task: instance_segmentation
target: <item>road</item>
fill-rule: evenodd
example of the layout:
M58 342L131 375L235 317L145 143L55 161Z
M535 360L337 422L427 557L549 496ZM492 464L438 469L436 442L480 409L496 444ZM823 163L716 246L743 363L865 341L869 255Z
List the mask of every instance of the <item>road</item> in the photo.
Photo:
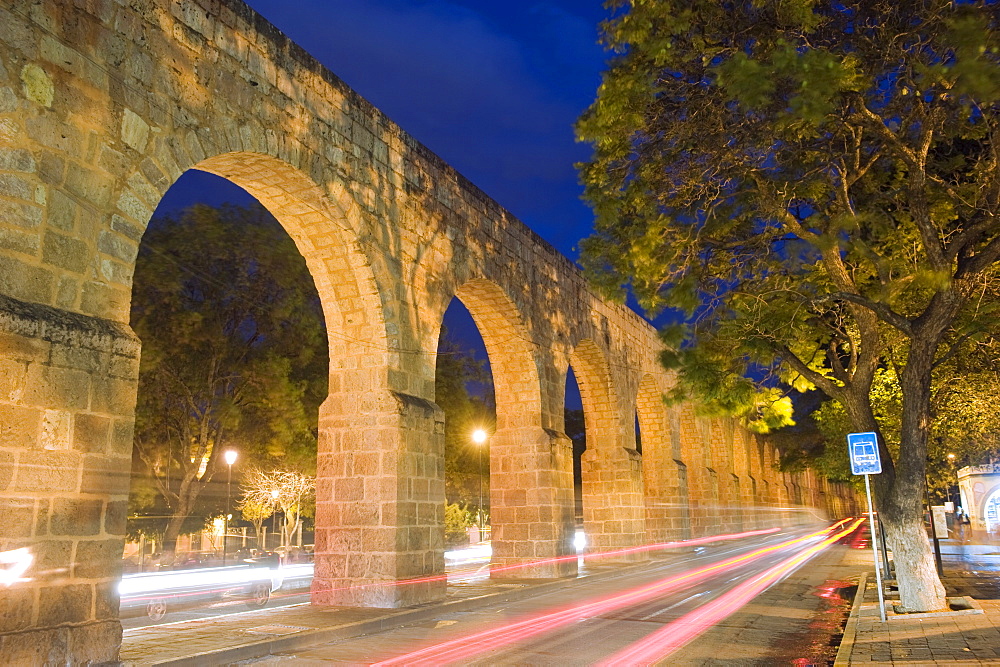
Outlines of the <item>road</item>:
M123 629L130 630L245 613L249 610L306 604L310 601L309 591L312 578L312 564L296 564L281 568L281 574L273 579L272 583L281 585L272 591L265 604L257 606L248 604L252 596L249 590L231 588L218 584L226 571L238 574L261 571L235 568L208 568L139 575L127 575L122 581L120 614ZM459 580L477 576L489 564L490 552L486 544L446 552L447 572ZM151 601L154 609L146 608Z
M731 656L741 664L789 663L798 659L823 662L830 657L830 647L846 608L844 597L836 593L847 585L831 575L838 561L837 551L849 548L830 542L823 551L810 555L806 551L817 549L822 536L790 542L788 533L695 550L684 558L663 558L644 568L629 568L610 576L579 580L532 598L463 612L446 613L430 621L391 629L375 634L335 641L256 661L265 664L326 664L335 663L504 665L509 664L633 664L637 662L672 664L726 664ZM816 617L827 622L817 627Z

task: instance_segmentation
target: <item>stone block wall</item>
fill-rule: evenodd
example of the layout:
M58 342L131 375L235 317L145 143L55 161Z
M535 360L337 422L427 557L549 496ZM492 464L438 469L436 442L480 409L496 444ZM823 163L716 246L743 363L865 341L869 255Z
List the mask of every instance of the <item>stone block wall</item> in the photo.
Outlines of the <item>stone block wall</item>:
M102 661L115 659L121 639L117 587L120 576L131 462L132 434L139 347L132 333L122 325L0 296L0 508L0 552L22 555L28 561L20 581L0 590L0 654L7 665L37 662Z

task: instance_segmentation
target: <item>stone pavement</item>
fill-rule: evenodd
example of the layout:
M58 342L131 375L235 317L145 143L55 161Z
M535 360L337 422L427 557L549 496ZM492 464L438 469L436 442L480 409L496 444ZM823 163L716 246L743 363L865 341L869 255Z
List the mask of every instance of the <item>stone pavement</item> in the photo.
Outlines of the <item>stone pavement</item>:
M893 601L899 601L893 590L886 597L887 621L882 623L878 610L878 594L872 571L863 575L835 664L951 665L962 664L1000 665L1000 583L994 549L984 550L943 540L944 566L943 579L950 601L957 603L950 612L923 614L894 614ZM869 552L868 566L873 568Z

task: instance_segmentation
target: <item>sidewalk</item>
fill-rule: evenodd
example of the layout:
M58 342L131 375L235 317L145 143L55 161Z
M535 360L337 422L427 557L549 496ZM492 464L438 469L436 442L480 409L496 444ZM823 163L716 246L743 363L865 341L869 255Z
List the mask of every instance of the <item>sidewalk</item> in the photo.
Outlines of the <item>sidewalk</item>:
M886 598L887 622L881 621L878 609L878 594L873 571L863 575L835 664L951 665L962 664L1000 665L1000 574L993 551L943 540L943 581L950 601L955 603L951 612L924 614L894 614L893 603L899 599L894 590Z

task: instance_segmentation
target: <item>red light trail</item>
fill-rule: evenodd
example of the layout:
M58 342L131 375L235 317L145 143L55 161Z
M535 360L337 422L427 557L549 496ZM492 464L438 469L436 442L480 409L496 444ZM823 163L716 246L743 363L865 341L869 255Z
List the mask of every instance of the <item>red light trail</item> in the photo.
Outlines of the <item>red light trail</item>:
M706 579L712 575L724 572L778 550L815 539L842 525L845 520L829 528L804 536L766 547L666 578L656 583L638 587L630 591L568 608L531 617L523 620L440 643L374 664L379 665L392 665L437 664L466 660L478 654L530 638L579 621L650 600L685 585ZM805 552L816 553L811 548ZM683 545L689 545L693 541L687 541Z
M737 586L723 595L674 621L642 640L615 654L600 664L603 667L615 667L623 665L648 665L664 659L703 632L737 611L753 598L814 555L855 531L865 519L857 520L849 527L800 552Z
M575 554L494 567L490 568L490 573L507 572L522 569L573 561L580 559L589 560L640 552L695 546L717 542L771 534L780 531L779 527L731 534L723 534L677 541L651 544L579 555ZM451 573L389 582L380 582L322 589L320 592L334 592L393 586L404 586L452 580L457 581L482 577L483 573L478 569L457 570Z

